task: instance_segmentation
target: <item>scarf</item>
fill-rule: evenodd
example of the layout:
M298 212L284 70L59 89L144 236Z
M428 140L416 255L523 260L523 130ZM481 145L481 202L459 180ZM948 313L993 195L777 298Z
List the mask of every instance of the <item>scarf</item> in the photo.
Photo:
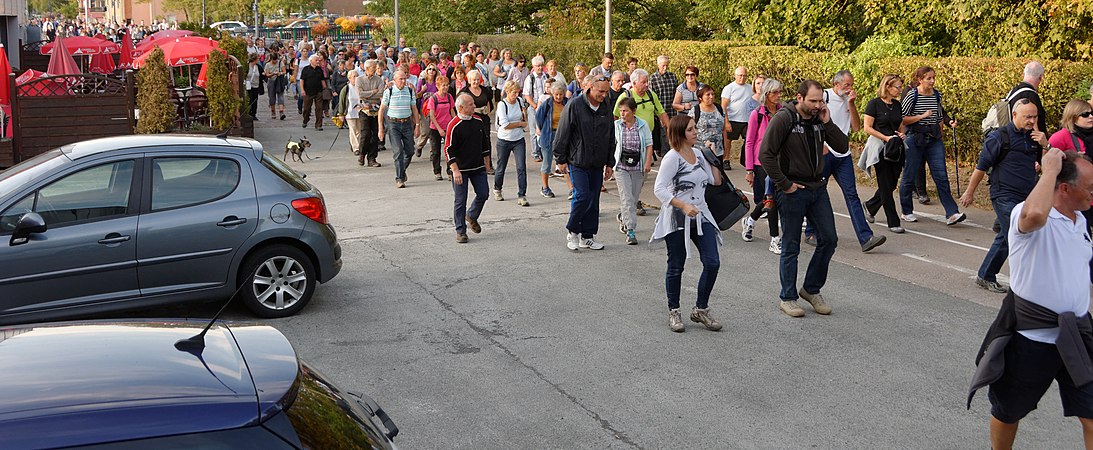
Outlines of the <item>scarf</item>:
M1074 128L1073 135L1079 139L1084 145L1087 151L1093 151L1093 128L1083 128L1075 126Z

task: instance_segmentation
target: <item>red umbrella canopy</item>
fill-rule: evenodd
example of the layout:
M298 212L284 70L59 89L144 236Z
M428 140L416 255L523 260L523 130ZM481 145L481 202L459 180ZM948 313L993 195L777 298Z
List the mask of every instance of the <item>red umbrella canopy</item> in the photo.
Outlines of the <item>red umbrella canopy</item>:
M0 43L0 73L3 77L3 81L0 81L0 105L4 105L6 106L11 104L11 97L9 77L12 71L6 52L6 48Z
M152 34L144 40L152 39L153 40L167 39L171 39L189 36L193 35L193 31L187 30L167 29L169 30L162 30Z
M101 39L97 37L81 36L64 38L65 45L68 49L71 55L89 55L118 53L120 49L119 45L105 39ZM51 43L41 47L40 53L44 55L51 55L55 46L61 39L59 38Z
M226 55L226 51L219 49L219 43L214 40L206 38L190 37L182 37L169 42L155 44L162 49L168 66L173 67L180 66L201 64L205 61L210 50L215 49ZM146 52L134 60L134 66L139 69L150 54L150 52Z
M112 73L116 68L113 57L109 54L104 53L91 56L91 60L89 66L89 72L93 73L106 74ZM99 34L94 37L106 40L105 36Z
M130 33L125 33L123 36L121 46L121 53L117 67L121 69L133 69L133 59L139 55L135 50Z
M76 74L83 73L67 48L68 41L75 38L64 38L58 37L54 43L56 50L51 54L47 69L47 73L52 75L71 74Z
M211 40L211 38L205 38L194 36L182 36L155 38L153 35L141 41L135 48L137 57L138 56L148 52L156 46L160 46L162 48L166 43L178 40L184 41L195 40ZM220 46L218 41L212 41L216 43L216 47ZM163 30L166 31L180 31L178 30Z

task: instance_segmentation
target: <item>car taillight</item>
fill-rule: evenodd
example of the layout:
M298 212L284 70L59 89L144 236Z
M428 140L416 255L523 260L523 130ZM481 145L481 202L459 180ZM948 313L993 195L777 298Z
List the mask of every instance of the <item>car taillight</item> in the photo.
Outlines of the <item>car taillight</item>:
M292 201L292 207L297 211L310 219L322 224L327 224L326 208L321 198L315 197L306 197L308 198L297 199Z

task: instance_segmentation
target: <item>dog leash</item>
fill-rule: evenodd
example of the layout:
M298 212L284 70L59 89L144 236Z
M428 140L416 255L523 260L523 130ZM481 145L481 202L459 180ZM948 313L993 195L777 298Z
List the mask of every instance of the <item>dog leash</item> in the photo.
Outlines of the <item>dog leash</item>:
M340 136L342 129L341 127L337 127L338 131L335 137L327 151L322 155L311 159L315 160L320 159L328 155L329 155L337 141Z

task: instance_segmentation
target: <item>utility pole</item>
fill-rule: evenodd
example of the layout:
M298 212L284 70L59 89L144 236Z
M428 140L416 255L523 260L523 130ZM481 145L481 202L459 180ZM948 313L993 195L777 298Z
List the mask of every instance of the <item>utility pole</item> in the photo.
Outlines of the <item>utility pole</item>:
M254 27L254 35L256 41L259 34L259 27L258 4L258 0L253 0Z
M206 0L202 0L201 3L201 24L202 28L203 28L207 27L206 16Z
M611 52L612 26L611 21L612 9L611 0L605 0L604 39L604 52L606 53Z
M394 24L395 28L394 45L397 50L398 48L400 33L399 7L399 0L394 0Z

